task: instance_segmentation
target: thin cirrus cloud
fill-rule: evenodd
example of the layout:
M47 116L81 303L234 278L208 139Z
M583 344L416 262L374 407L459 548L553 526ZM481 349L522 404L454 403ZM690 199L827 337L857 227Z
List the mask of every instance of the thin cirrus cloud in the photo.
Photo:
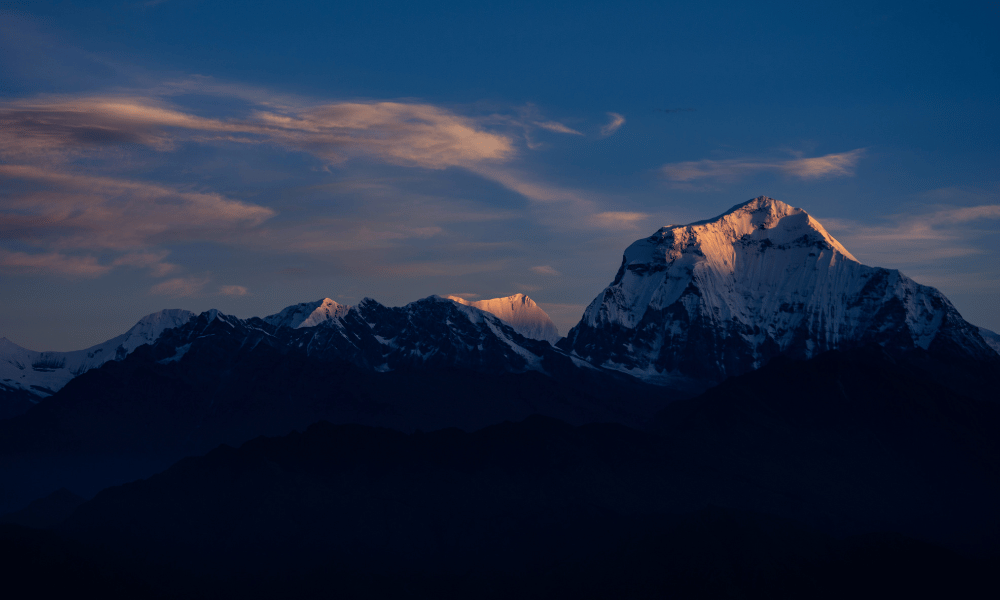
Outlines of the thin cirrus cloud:
M151 287L149 291L152 295L168 296L178 298L202 295L204 290L211 281L211 277L179 277L163 281ZM243 297L249 294L248 288L238 285L221 285L216 288L215 296Z
M78 256L55 252L30 254L23 252L16 252L0 249L0 267L3 271L18 274L52 273L73 278L94 278L105 274L110 271L111 267L99 263L96 257L90 256Z
M276 214L268 208L226 198L222 194L184 191L161 184L76 173L23 165L0 165L0 179L9 190L4 212L0 212L0 231L6 239L17 239L27 243L41 243L62 248L125 250L143 248L170 238L189 238L199 230L212 231L237 225L258 225Z
M874 225L846 219L822 219L823 224L863 262L877 266L902 267L927 264L970 255L983 252L972 241L975 237L985 235L997 235L996 227L982 227L994 221L1000 221L1000 204L961 207L940 206L915 214L890 215L883 224Z
M431 170L462 168L529 199L535 219L562 228L625 227L636 219L628 213L604 213L590 195L539 182L511 167L519 155L513 130L526 126L575 136L581 133L553 120L463 116L451 110L429 104L398 102L336 102L311 104L258 91L248 95L197 77L182 84L165 84L142 93L116 96L57 96L0 101L0 178L7 190L0 211L0 235L35 250L36 254L6 252L7 270L98 276L116 268L141 268L153 277L168 277L182 268L166 261L162 244L204 240L238 244L267 242L291 252L330 247L311 223L286 219L279 225L267 224L278 212L268 207L234 199L219 193L121 175L138 148L166 154L188 145L268 147L309 155L332 167L358 158L378 163ZM380 247L443 235L446 230L428 218L423 210L421 222L393 223L384 220L361 222L337 243L347 248ZM169 102L170 97L199 92L235 100L232 117L201 117ZM156 294L187 295L203 292L207 284L196 278L177 277L153 286ZM612 121L601 131L610 136L625 120L611 112ZM483 211L474 209L469 218L480 219Z
M638 225L651 216L647 214L639 212L611 211L593 214L591 218L594 223L601 228L610 229L616 229L633 230L638 229Z
M542 122L536 121L532 124L540 128L558 133L577 135L583 135L582 132L572 129L561 123L553 121L548 121Z
M313 154L330 163L340 163L354 157L369 156L394 164L439 169L488 161L503 161L514 155L513 140L508 136L483 130L474 120L431 105L390 102L343 102L296 109L264 107L240 118L217 119L194 116L164 105L159 99L144 97L92 97L8 102L0 110L0 152L6 156L72 151L95 146L125 143L141 144L160 150L170 150L176 141L187 139L253 144L266 142Z
M248 288L238 285L224 285L219 287L219 295L235 297L245 296L249 294Z
M709 159L666 164L660 168L660 172L668 179L678 182L690 182L698 180L736 180L763 172L776 172L787 176L805 180L827 177L842 177L854 175L856 166L866 150L862 148L846 152L810 158L797 158L785 160L735 159L713 160Z
M537 274L549 276L560 276L560 273L554 267L547 265L543 265L539 266L535 266L530 268L531 271Z
M626 121L623 115L612 112L607 113L610 120L607 124L602 127L600 131L602 136L608 136L612 135L620 129Z
M154 295L160 295L174 297L189 297L199 295L203 289L211 280L207 277L177 277L161 282L155 285L150 288L150 293Z
M163 277L180 269L178 265L163 262L170 251L163 250L158 252L138 252L130 253L120 256L112 261L111 267L124 266L148 269L153 277Z

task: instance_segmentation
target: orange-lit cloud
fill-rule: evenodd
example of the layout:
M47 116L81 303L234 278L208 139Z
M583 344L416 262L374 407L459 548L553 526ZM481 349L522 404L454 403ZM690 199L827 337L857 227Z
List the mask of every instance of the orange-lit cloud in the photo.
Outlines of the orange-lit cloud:
M247 295L249 291L246 287L238 285L224 285L219 287L219 295L238 297Z
M517 117L508 115L470 116L427 103L382 101L312 102L195 77L128 94L48 97L0 101L0 184L8 190L0 207L0 236L41 252L27 256L75 256L75 270L95 276L119 268L143 269L153 277L174 277L153 287L153 294L181 295L206 294L206 280L180 276L184 268L166 261L165 244L205 241L332 258L329 252L350 253L367 249L386 250L404 244L422 243L433 253L465 242L466 235L447 225L455 223L529 218L558 229L628 228L631 213L603 213L595 196L539 181L519 169L519 142L538 129L577 136L581 133L530 108ZM273 219L279 211L208 189L142 180L143 160L195 146L211 146L222 151L235 147L268 147L315 157L322 168L338 175L335 194L356 194L360 202L351 202L350 211L334 210L326 217ZM354 161L437 171L458 168L492 181L530 201L526 208L499 209L472 200L425 195L387 179L344 180ZM229 116L203 116L174 102L192 92L238 101ZM401 275L456 274L448 260L379 268ZM468 259L458 269L464 273L498 269L490 249L480 248L484 260ZM60 261L35 259L37 271L49 263L51 272L68 272ZM625 120L613 112L606 132L613 133ZM363 254L361 261L380 262L378 253ZM80 259L80 252L99 257Z
M184 278L175 278L167 280L155 285L150 288L150 293L154 295L162 295L174 297L188 297L198 295L209 282L209 278L205 277L188 277Z
M578 135L584 135L580 132L570 128L561 123L553 121L546 121L542 122L538 121L534 121L533 124L540 128L559 133Z
M601 135L606 136L613 135L626 121L623 115L617 113L609 112L607 114L610 119L608 123L601 128Z
M606 228L629 229L627 230L637 229L640 222L650 217L647 213L631 212L619 212L611 211L598 213L592 216L592 221L600 227Z
M225 198L221 194L184 191L158 184L65 172L24 165L0 165L0 179L11 191L22 185L25 190L6 199L0 215L0 232L8 239L19 239L28 243L44 243L56 248L105 249L138 249L170 239L184 239L199 231L208 231L240 225L251 226L258 225L276 214L271 209Z
M980 228L979 224L986 225L990 222L1000 220L1000 204L962 207L938 207L915 214L890 215L883 224L868 224L846 219L821 219L825 227L866 264L888 267L903 267L911 265L926 265L939 261L981 253L982 249L974 244L973 240L979 236L999 234L995 227Z
M705 160L674 163L665 165L659 170L670 180L680 182L688 182L707 179L734 180L761 172L775 172L801 179L813 179L825 177L836 177L853 176L858 162L864 153L864 149L856 149L851 151L811 158L801 158L773 161L749 159Z
M514 154L513 140L504 134L485 131L475 120L431 105L393 102L352 103L348 102L323 104L304 108L257 110L244 117L224 120L200 117L164 105L160 99L144 97L92 97L6 102L0 107L0 155L8 159L47 156L60 152L76 153L107 145L138 144L161 150L170 149L176 140L200 135L199 140L241 143L270 143L313 154L330 163L339 163L354 157L368 157L394 164L435 169L506 160Z
M551 266L547 265L537 266L531 267L531 271L537 274L545 275L550 276L559 276L560 274L556 269Z
M78 256L52 252L47 253L33 254L22 252L13 252L0 249L0 270L11 273L30 274L54 274L72 277L93 278L104 274L110 271L111 267L99 263L96 257L90 256Z
M149 269L150 273L156 277L163 277L179 269L178 265L163 262L163 260L170 252L165 250L157 252L136 252L130 253L120 256L113 260L112 266L126 266Z

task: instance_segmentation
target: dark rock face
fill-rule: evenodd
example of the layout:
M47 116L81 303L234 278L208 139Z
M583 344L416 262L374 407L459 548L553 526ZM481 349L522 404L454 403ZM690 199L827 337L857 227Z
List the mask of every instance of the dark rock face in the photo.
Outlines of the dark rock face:
M340 360L367 370L386 371L415 368L466 368L493 373L541 370L540 361L555 352L548 343L526 338L492 315L436 297L430 297L402 307L390 308L368 298L342 315L315 326L294 329L276 326L258 318L242 320L213 311L203 313L186 325L166 332L154 345L154 353L158 359L166 362L184 357L190 349L179 350L187 344L202 345L199 341L213 335L237 346L227 350L239 353L251 352L262 344L284 354L288 353L319 360Z
M243 320L210 310L165 333L153 344L140 347L120 362L111 362L71 380L63 390L22 415L0 423L0 511L13 510L62 486L87 495L109 485L152 474L185 455L203 453L221 443L240 444L259 435L280 435L325 420L336 423L359 423L408 431L458 427L470 430L539 413L574 423L609 421L638 424L674 399L692 395L654 387L617 372L578 366L564 353L543 342L524 338L488 313L432 297L401 308L389 308L368 300L335 321L298 329L274 326L260 319Z
M737 207L715 219L686 226L670 226L629 246L612 284L591 303L581 321L557 346L590 362L651 379L673 375L715 382L757 369L777 356L805 359L828 350L853 348L873 344L900 351L922 350L1000 364L1000 357L939 291L916 283L897 271L861 265L807 213L763 196Z

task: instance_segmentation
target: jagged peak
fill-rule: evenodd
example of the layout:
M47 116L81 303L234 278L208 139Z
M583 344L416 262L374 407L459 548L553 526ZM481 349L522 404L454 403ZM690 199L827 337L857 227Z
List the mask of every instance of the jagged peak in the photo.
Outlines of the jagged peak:
M149 314L140 319L128 332L150 326L156 327L166 325L171 327L185 323L197 315L193 312L183 309L165 309Z
M529 297L521 293L517 293L510 296L472 301L455 295L445 296L446 299L463 305L472 307L494 315L507 323L522 335L526 337L552 342L558 341L560 337L558 330L547 313Z
M676 247L696 246L711 251L715 246L732 244L741 239L768 240L776 244L786 243L803 235L821 240L835 252L854 262L860 262L816 220L803 210L776 199L765 196L760 196L734 206L727 211L713 218L684 225L670 225L662 227L650 237L636 242L626 252L627 262L637 259L642 260L641 256L628 256L646 251L649 242L659 245L667 243Z
M301 303L289 306L277 313L264 318L265 322L278 327L288 327L293 329L307 327L311 327L326 323L334 323L350 311L351 307L347 305L343 305L329 298L323 298L317 301Z
M491 303L509 302L513 304L521 304L530 307L538 306L529 296L521 293L516 293L509 296L480 300L469 300L457 295L447 295L443 298L462 304L472 306L476 306L480 304Z
M764 213L771 216L779 215L783 216L800 212L804 212L802 209L796 208L782 201L762 195L735 205L727 211L715 217L691 223L687 226L694 226L705 225L723 220L729 216L738 213ZM668 227L678 227L681 225L674 225Z

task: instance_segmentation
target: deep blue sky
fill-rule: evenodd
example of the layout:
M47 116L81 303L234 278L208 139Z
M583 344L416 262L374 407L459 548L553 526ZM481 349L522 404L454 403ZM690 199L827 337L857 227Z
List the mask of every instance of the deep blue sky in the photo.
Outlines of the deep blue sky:
M495 296L526 292L547 308L563 334L614 275L624 246L663 225L705 219L762 193L808 210L864 263L895 268L946 293L968 320L1000 331L1000 51L997 4L928 2L744 3L449 3L390 2L4 2L0 24L0 334L28 348L69 350L107 339L159 308L220 309L243 317L274 313L286 305L327 296L351 305L366 295L394 306L434 293Z

